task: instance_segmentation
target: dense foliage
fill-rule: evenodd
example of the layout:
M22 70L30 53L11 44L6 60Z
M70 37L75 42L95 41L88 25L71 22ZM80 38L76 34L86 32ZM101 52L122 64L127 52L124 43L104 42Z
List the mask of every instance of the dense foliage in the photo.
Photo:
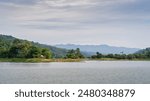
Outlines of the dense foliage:
M28 41L26 40L22 40L12 37L13 36L0 35L0 58L48 58L62 58L77 59L84 58L83 52L81 53L79 48L75 49L68 50L68 51L65 49L58 48L51 46L37 43ZM146 48L146 49L141 50L133 54L114 54L102 54L98 52L97 51L96 55L91 56L92 59L109 58L116 59L150 59L150 48Z
M10 36L5 36L1 35L0 40L0 58L51 58L52 56L52 54L50 50L46 48L42 48L31 43L31 42L24 40L17 39Z
M84 57L81 53L79 48L78 47L75 51L74 49L68 50L68 51L65 58L76 59L84 58Z
M135 53L137 56L144 58L150 58L150 48L146 48L146 49L141 50Z
M62 58L66 56L67 52L67 50L65 49L58 48L48 45L41 44L37 43L24 40L22 40L15 38L11 36L3 35L0 34L0 58L9 57L17 57L17 58L21 57L32 58L36 57L51 58L49 57L58 58ZM17 53L19 54L16 54ZM33 53L35 54L32 54Z
M134 59L150 59L150 48L146 48L146 49L141 50L133 54L127 54L129 55L125 54L110 54L104 55L98 52L97 51L96 55L91 56L92 59L98 59L103 58L107 58L120 59L131 59L129 60Z
M52 54L52 57L55 58L62 58L66 56L67 52L67 50L65 49L59 48L52 46L38 43L33 42L31 43L39 47L46 48L50 50L51 50Z

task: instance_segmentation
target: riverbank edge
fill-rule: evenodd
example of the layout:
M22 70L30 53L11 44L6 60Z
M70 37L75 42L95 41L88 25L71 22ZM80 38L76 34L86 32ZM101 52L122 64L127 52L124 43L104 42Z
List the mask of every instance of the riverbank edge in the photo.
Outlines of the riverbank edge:
M0 58L0 62L16 62L20 63L18 62L32 63L48 62L75 62L90 61L150 61L150 59L120 59L108 58L94 59L61 59L63 58L57 59L49 59L35 58L26 59L24 58Z
M28 58L30 59L22 58L0 58L0 62L19 62L17 63L21 62L30 63L34 63L47 62L80 62L85 60L83 59L49 59L35 58Z

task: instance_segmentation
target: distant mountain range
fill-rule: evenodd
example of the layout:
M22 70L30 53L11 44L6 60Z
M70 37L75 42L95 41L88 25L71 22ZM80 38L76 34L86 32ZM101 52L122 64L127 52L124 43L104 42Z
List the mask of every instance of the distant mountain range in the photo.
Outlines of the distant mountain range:
M138 48L134 48L118 47L106 45L83 45L67 44L61 44L53 46L49 45L41 44L36 42L32 42L32 44L38 46L38 47L47 48L52 51L53 54L55 58L63 57L65 56L68 50L69 49L73 49L80 48L81 51L84 56L90 56L96 54L96 52L99 52L103 54L123 54L121 53L126 54L131 54L139 51L142 50ZM16 38L11 36L5 35L1 35L0 33L0 47L3 47L5 44L5 48L9 47Z
M56 47L68 49L73 49L80 48L80 50L86 54L91 55L96 54L94 53L99 52L103 54L112 54L110 53L115 54L131 54L136 52L140 50L139 48L134 48L120 47L105 45L82 45L68 44L57 44L59 45L55 45Z

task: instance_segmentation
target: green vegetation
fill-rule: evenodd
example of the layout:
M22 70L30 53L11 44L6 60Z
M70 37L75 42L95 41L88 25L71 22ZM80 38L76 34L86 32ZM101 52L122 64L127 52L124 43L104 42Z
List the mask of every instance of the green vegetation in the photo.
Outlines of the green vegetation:
M11 36L3 35L0 34L0 58L4 58L8 57L8 54L10 49L15 50L12 48L24 48L23 50L25 51L20 51L20 54L25 52L25 53L29 50L29 46L31 49L33 46L34 50L36 48L41 48L39 49L44 53L42 54L46 54L49 55L47 54L49 53L45 52L49 50L51 52L50 56L46 56L46 58L52 57L53 58L62 58L66 56L67 52L67 50L65 49L57 48L53 46L41 44L25 40L18 39ZM44 49L43 52L41 49ZM29 54L28 54L28 56L31 56ZM36 54L33 56L32 56L33 58ZM16 45L14 44L17 43ZM28 58L30 57L28 57L26 57Z
M97 51L96 55L91 56L92 59L101 59L105 60L110 59L110 60L114 59L115 60L150 60L150 48L146 48L146 49L141 50L133 54L127 54L129 55L125 54L110 54L104 55L98 52Z
M68 50L54 47L53 46L45 45L29 41L25 40L18 39L11 36L1 35L0 36L0 62L77 62L82 60L85 58L83 54L81 53L79 48L75 49ZM89 59L108 60L150 60L150 48L146 48L146 49L141 50L133 54L123 54L123 51L122 54L102 54L98 52L95 53L97 54L90 57L89 58Z
M67 52L67 50L65 49L59 48L52 46L38 43L32 42L32 44L38 47L45 48L49 49L52 53L52 57L55 58L62 58L66 56Z
M1 35L0 36L0 62L54 62L58 61L69 62L80 61L82 57L83 59L84 57L81 53L79 48L78 48L75 50L70 50L62 49L47 45L40 44L38 43L32 42L25 40L18 39L11 36Z
M68 51L65 58L73 59L77 59L84 58L84 57L81 53L79 48L75 49L77 50L71 49L73 50L68 50Z
M0 58L0 62L17 62L18 63L19 62L32 63L47 62L79 62L84 60L82 59L65 59L61 58L59 59L50 59L36 58Z
M10 43L11 45L5 47L5 46L0 45L1 46L0 49L0 58L51 58L51 54L52 54L48 49L35 46L36 45L31 44L31 42L23 40L15 39L11 42L13 43ZM5 41L1 41L0 39L1 44L5 44Z

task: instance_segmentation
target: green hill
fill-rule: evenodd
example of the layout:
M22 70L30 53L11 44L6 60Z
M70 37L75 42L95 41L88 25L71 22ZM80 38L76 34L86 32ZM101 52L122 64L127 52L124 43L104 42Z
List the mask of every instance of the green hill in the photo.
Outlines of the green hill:
M2 57L2 53L4 53L6 51L10 50L11 46L12 47L14 40L19 40L19 43L26 44L24 43L32 45L33 47L44 48L45 48L52 52L52 57L55 58L60 58L65 56L67 52L67 50L66 49L58 48L53 46L42 44L35 42L31 41L33 42L30 41L19 39L11 36L5 35L0 34L0 57ZM19 47L18 45L19 49L21 46Z
M135 54L140 56L144 58L150 58L150 48L145 48L147 49L143 49L136 52Z

